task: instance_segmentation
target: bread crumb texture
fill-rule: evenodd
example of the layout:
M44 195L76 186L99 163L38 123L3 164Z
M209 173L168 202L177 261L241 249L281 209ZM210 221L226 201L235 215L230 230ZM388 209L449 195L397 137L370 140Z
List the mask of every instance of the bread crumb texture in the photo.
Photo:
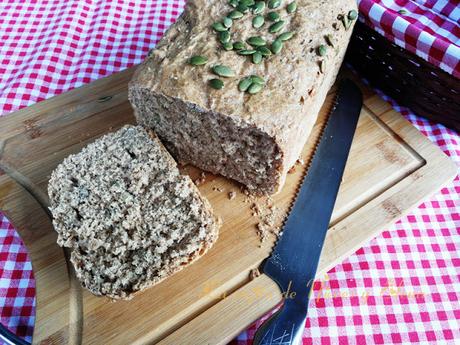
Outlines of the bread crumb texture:
M200 196L197 189L189 177L180 174L174 161L153 133L138 126L125 126L116 132L104 136L86 147L79 153L68 157L52 173L48 188L54 227L58 234L58 245L71 249L71 261L82 284L96 295L104 295L114 299L129 299L137 292L155 284L179 270L205 253L216 240L218 233L218 223L207 201Z

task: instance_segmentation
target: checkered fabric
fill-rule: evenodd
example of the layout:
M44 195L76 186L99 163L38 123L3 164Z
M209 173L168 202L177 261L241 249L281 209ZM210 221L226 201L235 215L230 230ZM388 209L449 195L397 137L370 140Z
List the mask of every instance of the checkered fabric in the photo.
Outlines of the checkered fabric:
M25 1L21 0L0 0L0 114L5 114L40 101L121 70L140 62L182 11L185 2L181 0L167 0L163 1L147 0L126 1L56 0Z
M426 343L449 344L460 343L460 197L460 178L455 181L384 232L316 282L304 335L304 344L323 344ZM14 0L2 0L0 6L0 114L5 114L131 66L140 62L182 10L184 2L177 0L152 1L148 0L127 1L53 0L30 1ZM20 239L4 216L0 214L0 321L14 331L30 340L34 311L34 284L29 260ZM437 145L460 166L460 134L418 117L394 105L425 135ZM249 344L256 329L255 324L233 341L233 345ZM458 18L458 7L451 9L446 5L445 17ZM428 1L417 1L403 6L408 10L415 4L427 7ZM439 3L449 4L444 1L429 2L440 11ZM419 22L424 23L427 19L417 17ZM388 6L387 0L378 4Z
M31 263L24 245L20 237L4 214L0 212L0 323L19 336L24 337L30 341L33 331L35 308L35 283Z
M392 42L451 74L460 79L460 0L358 0L361 20Z

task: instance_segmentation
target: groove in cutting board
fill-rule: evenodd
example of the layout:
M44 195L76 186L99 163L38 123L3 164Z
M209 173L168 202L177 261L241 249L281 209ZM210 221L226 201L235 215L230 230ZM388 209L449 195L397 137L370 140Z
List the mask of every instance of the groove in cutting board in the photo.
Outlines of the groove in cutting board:
M395 143L390 141L384 136L374 147L375 151L370 154L377 155L383 151L383 155L382 159L386 159L390 163L395 163L400 164L400 168L392 173L394 174L383 176L380 180L365 191L360 191L359 195L351 200L338 200L335 206L330 225L333 226L359 209L363 207L369 202L400 182L414 172L426 164L426 161L404 141ZM369 126L377 126L383 129L391 137L395 134L375 115L371 111L368 107L364 106L361 116L365 118L366 124L363 124L363 119L361 119L357 129L359 136L359 131L362 131L362 126L366 126L367 131ZM405 150L408 155L404 155L400 152L398 156L393 153L397 148ZM350 178L349 171L346 171L343 178L344 181ZM373 149L364 147L364 150ZM385 175L382 170L381 175Z
M62 251L55 243L56 236L45 213L25 191L0 172L0 191L5 194L0 203L17 228L29 250L35 274L37 287L37 314L34 342L65 343L70 340L71 320L83 322L82 343L102 344L153 343L163 339L162 344L223 344L276 304L282 296L276 286L263 275L253 281L248 280L250 269L258 266L271 250L273 238L260 245L255 226L258 220L251 217L249 206L240 192L232 202L226 197L229 190L239 191L239 185L222 177L211 175L199 189L209 200L216 212L224 220L219 239L213 248L199 261L129 301L113 303L82 290L82 318L70 314L69 280ZM320 272L333 266L425 198L453 178L457 168L441 152L387 104L366 87L360 84L365 96L365 103L333 215L333 220L320 261ZM115 130L124 124L133 122L132 110L127 100L127 84L134 70L130 69L19 111L0 120L0 139L4 144L0 162L25 178L30 190L38 190L47 203L46 190L49 174L65 156L78 151L90 141L110 130ZM283 212L287 211L303 173L303 167L298 166L293 174L289 174L284 190L273 198ZM302 157L308 161L332 100L331 93L322 109L311 139L305 146ZM243 301L237 297L252 291L258 285L273 293L274 299ZM186 166L181 170L196 176L200 171ZM214 192L212 187L225 188L225 193ZM198 336L194 331L200 327L207 331ZM223 300L221 294L228 294Z

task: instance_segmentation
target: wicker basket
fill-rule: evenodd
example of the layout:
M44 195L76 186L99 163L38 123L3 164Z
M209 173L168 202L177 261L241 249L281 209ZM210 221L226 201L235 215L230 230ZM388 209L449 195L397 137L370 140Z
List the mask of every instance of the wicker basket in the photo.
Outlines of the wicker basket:
M460 80L432 65L414 54L401 48L370 28L366 25L357 21L348 51L346 59L360 75L368 80L371 85L381 90L400 104L408 107L417 114L441 123L460 132Z

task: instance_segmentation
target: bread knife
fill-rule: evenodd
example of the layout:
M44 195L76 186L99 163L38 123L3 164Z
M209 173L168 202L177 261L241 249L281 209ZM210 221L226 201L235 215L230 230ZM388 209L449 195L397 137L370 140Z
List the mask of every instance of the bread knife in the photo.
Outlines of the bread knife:
M279 287L283 292L283 306L267 320L256 332L253 345L296 345L301 343L308 307L308 298L316 273L321 252L346 163L362 106L362 95L360 90L351 80L344 80L340 85L335 104L331 112L320 140L291 212L286 221L281 235L271 255L263 265L263 272L276 282Z

